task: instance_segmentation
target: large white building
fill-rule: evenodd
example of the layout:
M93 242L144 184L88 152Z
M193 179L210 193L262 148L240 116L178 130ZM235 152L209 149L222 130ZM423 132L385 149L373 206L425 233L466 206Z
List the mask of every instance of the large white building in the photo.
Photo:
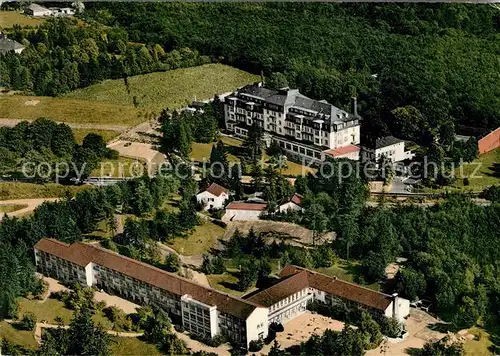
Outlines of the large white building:
M226 128L237 136L246 137L250 126L255 122L268 134L270 139L278 142L281 148L290 156L300 161L313 162L322 162L327 157L359 159L360 127L360 118L357 113L356 102L354 98L352 113L347 112L323 100L319 101L311 99L303 95L296 89L289 89L271 90L263 87L259 84L244 86L225 98L225 116Z
M267 336L270 323L274 322L283 324L306 311L309 301L316 300L329 304L340 303L358 306L372 313L396 318L402 322L409 314L409 301L394 295L388 295L351 283L296 266L286 266L280 273L281 281L268 288L251 294L243 298L238 298L198 284L194 282L144 263L96 246L83 243L66 244L53 239L42 239L34 247L36 267L43 274L65 282L78 283L85 286L94 286L143 305L158 305L168 312L174 322L180 322L187 331L198 336L213 337L218 334L224 334L237 343L247 346L253 340L263 339Z

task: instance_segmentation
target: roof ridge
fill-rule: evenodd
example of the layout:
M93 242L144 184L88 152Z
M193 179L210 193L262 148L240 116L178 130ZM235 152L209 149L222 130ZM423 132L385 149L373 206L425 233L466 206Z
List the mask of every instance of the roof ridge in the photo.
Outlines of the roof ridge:
M104 253L113 254L118 257L139 265L156 270L162 273L183 281L190 284L204 289L211 292L214 292L221 295L227 296L233 299L242 301L247 303L247 301L239 297L235 296L222 292L210 287L207 287L192 281L186 278L172 273L159 268L155 266L120 254L114 251L98 246L93 245L83 242L77 242L77 244L103 251ZM255 303L251 302L254 306L263 307ZM69 245L70 247L73 245Z
M309 269L294 265L290 265L292 266L301 270L301 271L305 271L312 274L316 274L319 275L332 279L332 282L336 281L348 284L365 290L368 291L388 297L388 298L392 298L392 296L388 294L377 291L361 285L351 282L345 280L337 277L335 276L333 277L320 272L314 271Z

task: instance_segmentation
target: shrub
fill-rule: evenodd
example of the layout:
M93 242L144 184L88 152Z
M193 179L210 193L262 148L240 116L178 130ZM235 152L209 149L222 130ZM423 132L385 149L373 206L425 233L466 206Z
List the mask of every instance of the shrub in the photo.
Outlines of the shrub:
M384 316L381 316L377 322L379 323L380 327L380 331L385 335L391 338L395 338L399 337L402 331L402 326L400 322L395 318L388 318Z
M283 332L284 330L284 326L280 323L278 323L274 322L270 324L269 329L276 332Z
M25 314L24 314L20 322L19 323L19 327L24 330L32 331L35 329L37 320L36 315L32 313L27 313Z
M101 242L101 246L104 248L111 250L115 252L118 252L118 248L115 242L110 239L106 239Z
M249 344L249 351L253 352L257 352L261 350L263 348L264 344L262 340L252 340Z

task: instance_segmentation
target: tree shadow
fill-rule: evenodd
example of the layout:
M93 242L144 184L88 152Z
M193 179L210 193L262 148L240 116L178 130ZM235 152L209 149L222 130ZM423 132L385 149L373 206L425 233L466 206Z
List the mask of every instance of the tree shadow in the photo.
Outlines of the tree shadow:
M411 356L421 356L422 354L422 349L418 348L410 347L405 349L406 353Z
M489 167L489 170L492 171L485 174L491 177L500 178L500 163L493 163L493 165Z

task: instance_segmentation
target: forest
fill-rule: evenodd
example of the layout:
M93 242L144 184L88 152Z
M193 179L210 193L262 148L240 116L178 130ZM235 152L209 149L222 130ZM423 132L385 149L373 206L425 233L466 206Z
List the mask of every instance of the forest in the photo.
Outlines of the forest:
M23 121L13 127L0 127L0 174L6 174L17 175L23 173L24 177L31 177L37 181L49 181L63 177L68 179L72 177L85 178L96 168L103 159L117 159L117 152L106 147L106 143L100 134L90 133L85 136L81 145L77 144L72 129L64 123L59 124L47 118L39 118L33 122ZM66 169L61 168L63 163Z
M140 43L130 42L127 31L119 28L108 28L92 21L80 27L75 20L61 18L48 21L36 28L22 28L18 26L9 31L8 36L27 47L20 55L9 53L0 57L0 85L41 95L57 96L78 88L86 87L106 79L124 78L124 84L128 87L126 77L134 75L210 63L209 57L200 56L198 52L183 47L168 53L158 44L146 46ZM137 105L137 97L133 101Z
M263 72L270 84L300 88L303 93L317 99L325 99L348 110L351 95L359 96L359 111L365 120L364 126L378 136L393 132L418 142L426 141L427 136L463 125L496 129L500 124L500 88L499 40L500 10L487 5L457 4L301 4L294 3L268 4L228 4L102 3L89 5L86 16L106 24L125 29L131 41L143 42L149 45L160 44L167 51L188 47L212 58L258 74ZM400 132L398 115L393 110L415 107L421 114L421 123L407 132Z

